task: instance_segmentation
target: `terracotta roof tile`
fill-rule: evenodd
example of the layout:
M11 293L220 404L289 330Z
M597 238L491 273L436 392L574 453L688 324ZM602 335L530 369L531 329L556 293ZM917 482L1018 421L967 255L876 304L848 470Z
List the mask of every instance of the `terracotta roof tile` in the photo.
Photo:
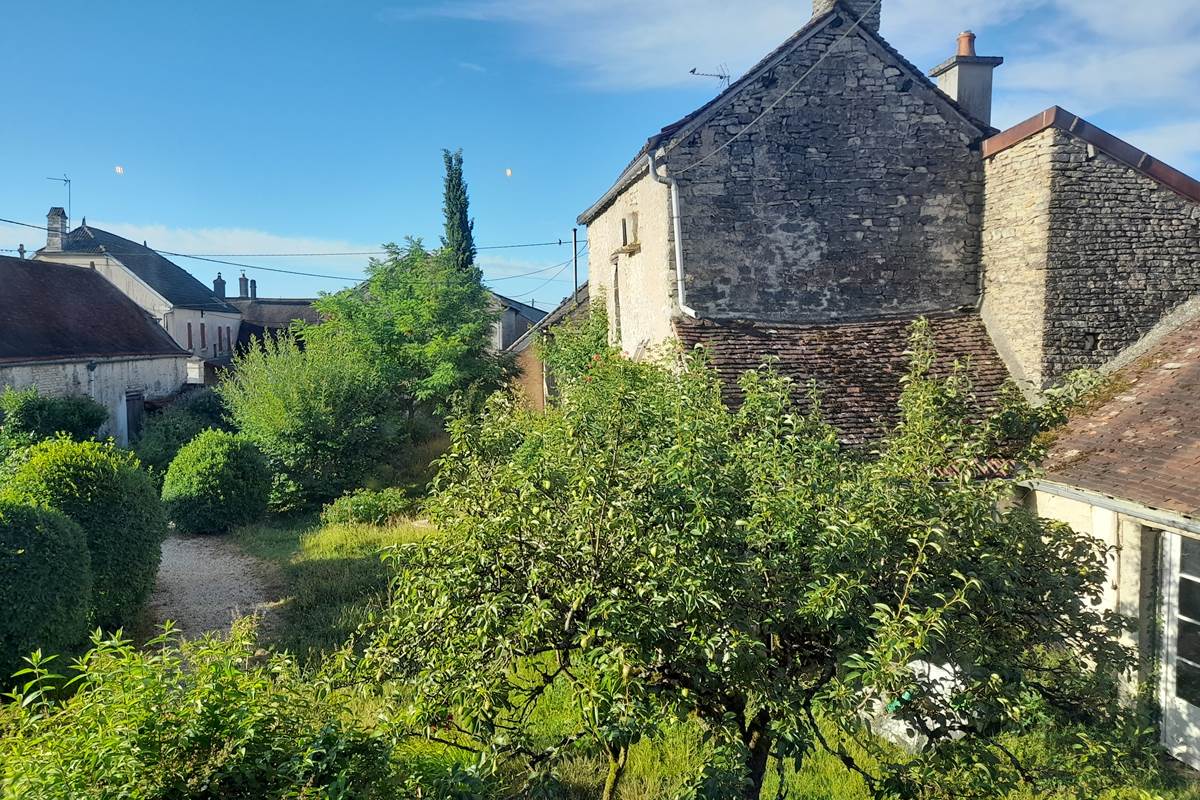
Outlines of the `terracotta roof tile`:
M1192 321L1166 336L1141 359L1117 373L1114 379L1131 384L1097 409L1069 421L1061 430L1044 465L1049 480L1189 516L1200 517L1200 321Z
M807 403L807 385L814 380L822 395L826 419L841 432L844 443L859 444L878 437L898 420L899 382L908 369L907 351L909 330L915 316L830 325L795 325L764 323L724 323L690 320L676 321L676 333L687 348L705 346L724 384L723 391L729 403L740 402L739 377L774 357L777 370L794 382L797 403ZM981 405L990 405L1009 376L988 335L981 319L974 313L928 315L938 357L938 368L944 372L955 360L966 362Z

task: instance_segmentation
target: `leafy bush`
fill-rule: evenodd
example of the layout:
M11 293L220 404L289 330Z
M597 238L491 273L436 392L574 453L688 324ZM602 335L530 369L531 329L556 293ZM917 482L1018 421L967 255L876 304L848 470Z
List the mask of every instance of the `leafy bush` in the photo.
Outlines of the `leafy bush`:
M264 798L361 799L407 796L392 778L387 745L353 723L342 697L308 681L288 655L257 657L252 620L238 621L228 639L209 637L183 643L166 633L139 649L126 639L95 640L95 647L80 660L77 691L56 702L60 681L49 674L49 664L30 670L28 681L0 718L0 795L55 800L95 800L130 796L150 800L260 800Z
M1025 779L991 735L1020 724L1035 698L1097 721L1113 715L1114 677L1129 664L1129 654L1117 641L1121 620L1096 606L1105 586L1105 543L1012 506L1012 482L974 479L992 433L975 421L971 389L962 369L938 378L927 325L916 325L900 401L901 421L870 456L840 446L837 432L822 419L819 398L798 408L789 382L765 368L742 377L743 404L731 411L702 354L664 365L636 362L611 352L592 359L581 379L565 382L559 405L543 414L521 409L509 398L494 397L481 417L456 420L430 512L443 536L393 551L393 593L366 653L382 685L394 677L403 688L401 721L414 733L448 728L552 792L555 766L581 742L608 761L603 797L616 798L631 748L662 733L667 721L689 717L705 727L711 747L693 787L704 796L759 798L771 760L798 771L821 749L870 781L874 795L916 797L961 766L991 783L969 796L996 796ZM864 712L900 721L939 745L909 757L864 733ZM952 665L952 680L913 665ZM553 713L558 723L549 734L536 724Z
M89 552L85 534L76 523L54 511L0 501L0 609L0 687L7 686L8 678L20 667L22 658L39 648L48 652L61 652L81 644L86 638L92 590Z
M158 567L161 543L166 534L166 518L155 486L134 455L110 443L74 442L63 437L37 443L9 460L7 482L0 492L4 498L56 509L78 523L86 534L93 575L93 607L96 623L108 629L129 624L152 589Z
M38 441L62 433L77 441L81 441L93 437L108 418L107 410L91 398L84 396L47 397L39 395L36 389L16 390L9 387L0 395L0 427L9 434L24 434Z
M220 395L215 389L208 388L187 392L175 402L172 407L181 409L205 421L209 427L227 430L231 429L224 403Z
M345 524L358 523L375 525L394 524L415 514L419 505L417 500L407 494L403 489L393 488L386 488L380 490L360 489L335 500L324 508L321 515L322 522L326 524Z
M258 520L265 512L271 484L267 464L254 444L244 437L223 431L209 429L202 432L182 447L166 472L162 496L168 515L180 531L191 533L215 533Z
M134 449L143 465L153 473L160 483L168 467L183 446L192 440L202 431L213 427L209 421L176 404L147 419L143 432Z
M391 403L377 372L358 350L339 337L307 341L303 347L294 335L286 334L268 339L235 359L235 368L218 389L237 428L260 448L275 475L270 500L277 509L293 509L324 503L357 486L379 456L403 431L403 424L390 415Z

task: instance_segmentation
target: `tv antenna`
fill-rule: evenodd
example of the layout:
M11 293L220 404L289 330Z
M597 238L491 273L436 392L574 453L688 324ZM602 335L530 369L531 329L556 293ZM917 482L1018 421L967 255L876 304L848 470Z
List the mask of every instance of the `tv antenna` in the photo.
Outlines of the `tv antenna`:
M689 72L690 74L699 77L706 77L715 78L721 81L725 89L729 88L731 84L731 78L727 64L722 64L717 67L718 72L712 73L701 72L694 66Z
M68 221L72 218L71 207L71 179L64 173L61 178L55 177L48 177L47 180L56 181L60 182L64 184L68 193L68 202L67 215Z

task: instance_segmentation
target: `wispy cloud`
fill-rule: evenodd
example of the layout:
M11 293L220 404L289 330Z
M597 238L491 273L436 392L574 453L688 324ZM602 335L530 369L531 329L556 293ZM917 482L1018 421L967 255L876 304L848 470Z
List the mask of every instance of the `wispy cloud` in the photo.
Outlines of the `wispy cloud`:
M483 66L473 62L463 61L458 63L458 67L463 70L481 73L486 73L487 69Z
M928 67L949 55L956 33L968 27L978 32L984 45L1003 31L1021 32L1005 39L1016 44L998 78L998 123L1013 123L1054 102L1083 114L1151 108L1200 113L1200 46L1200 4L1194 0L1153 0L1137 4L1128 0L895 0L884 0L884 35L918 63ZM391 19L444 18L512 26L529 56L573 70L582 85L599 90L631 90L683 86L697 82L687 71L694 66L704 71L726 62L736 74L741 73L808 19L806 0L660 0L650 12L640 0L453 0L444 3L405 6L389 13Z

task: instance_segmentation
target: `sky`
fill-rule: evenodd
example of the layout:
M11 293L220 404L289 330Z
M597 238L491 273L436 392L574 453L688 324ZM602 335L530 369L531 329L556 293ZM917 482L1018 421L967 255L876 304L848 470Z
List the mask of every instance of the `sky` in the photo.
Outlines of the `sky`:
M441 229L442 148L463 148L481 267L493 290L548 310L572 291L571 234L577 215L603 194L649 135L707 101L721 89L718 80L690 75L726 67L736 77L809 20L809 0L453 0L449 2L329 0L182 3L141 0L110 2L6 0L6 43L0 50L7 118L0 131L0 218L43 225L48 207L68 204L65 187L47 177L70 176L72 217L164 250L331 276L314 278L247 269L263 296L311 296L350 285L363 273L368 255L272 258L263 254L369 252L412 235L436 246ZM1200 169L1200 1L1183 0L883 0L883 36L925 71L952 55L959 30L974 29L979 53L1007 58L996 74L994 125L1005 128L1057 103L1195 176ZM0 253L44 245L40 231L0 223ZM173 257L206 284L220 271L232 287L239 267Z

